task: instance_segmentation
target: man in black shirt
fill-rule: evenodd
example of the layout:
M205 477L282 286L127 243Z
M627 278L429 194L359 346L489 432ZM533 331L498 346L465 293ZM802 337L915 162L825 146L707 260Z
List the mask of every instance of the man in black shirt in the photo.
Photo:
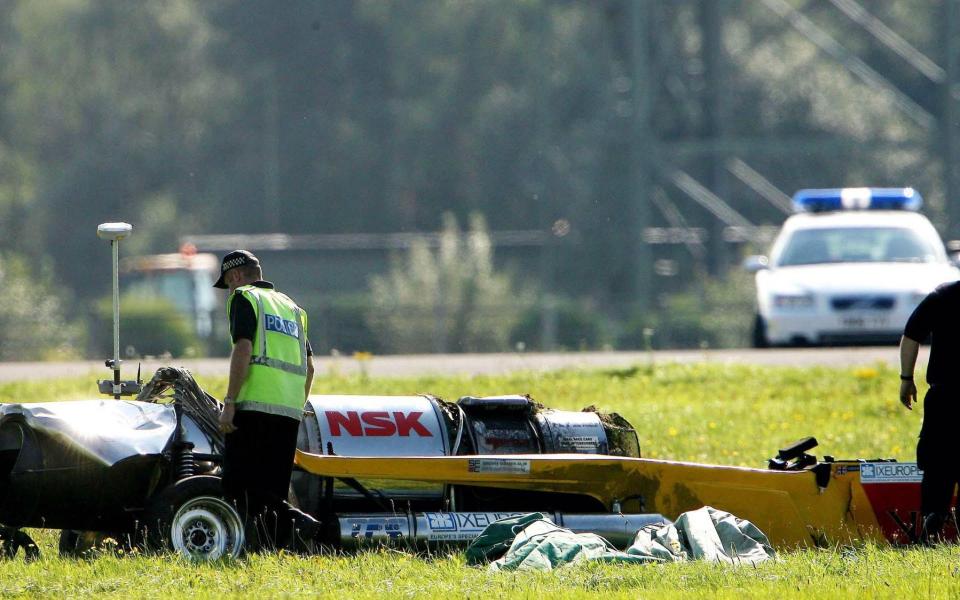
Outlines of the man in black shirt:
M949 513L955 485L960 479L960 464L957 443L957 418L960 413L960 311L960 281L941 285L923 299L908 319L900 345L901 384L900 400L908 410L917 400L917 390L913 376L920 343L929 338L931 342L927 379L930 388L924 399L924 416L917 447L917 463L923 474L921 486L921 510L924 520L924 536L927 541L936 539Z
M273 284L263 280L259 260L249 252L239 250L228 254L222 260L221 277L214 286L230 290L229 319L233 348L227 395L224 399L224 409L220 417L220 426L226 435L222 471L222 481L225 495L236 503L241 515L249 525L250 540L256 546L310 547L319 531L319 522L286 503L291 476L303 401L309 394L313 374L312 351L308 340L304 339L305 351L304 361L305 383L293 393L298 406L293 412L284 404L276 405L267 403L271 398L255 398L264 402L246 402L241 390L252 375L254 342L267 334L252 303L259 302L261 313L276 294ZM302 325L297 335L306 336L306 327ZM266 352L267 346L264 338L261 352ZM287 303L293 303L286 296L279 294ZM267 294L266 299L256 294ZM278 395L285 390L277 389Z
M257 411L235 411L232 420L233 427L229 437L224 467L224 487L231 493L253 489L270 498L282 499L287 498L292 471L299 421L276 415L265 415ZM250 301L240 294L235 294L230 306L229 319L232 340L235 345L241 340L253 341L258 323L254 309ZM274 285L269 281L258 280L249 284L260 288L274 289ZM309 340L306 340L307 357L312 357L313 353Z

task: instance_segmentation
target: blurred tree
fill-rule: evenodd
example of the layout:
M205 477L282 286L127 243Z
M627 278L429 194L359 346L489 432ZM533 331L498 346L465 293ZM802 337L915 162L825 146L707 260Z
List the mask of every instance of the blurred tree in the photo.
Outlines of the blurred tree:
M645 349L648 343L647 336L651 336L649 341L657 348L699 347L720 348L743 347L749 345L756 300L751 274L739 269L734 269L718 277L703 276L683 291L663 295L656 310L632 315L621 328L617 345L622 348Z
M150 297L137 294L125 294L121 299L121 310L120 330L123 355L129 357L157 356L168 355L176 358L206 356L206 349L198 337L189 319L168 299L160 297ZM99 321L93 336L94 345L100 356L111 356L113 351L112 324L112 297L104 297L96 304L96 315Z
M206 215L201 202L204 187L195 182L209 166L202 153L207 135L222 122L232 98L233 83L212 67L209 47L215 36L195 3L188 0L165 0L147 3L129 3L98 0L53 0L41 3L19 0L9 3L9 34L4 50L3 80L7 85L2 116L9 145L33 171L27 228L39 235L41 243L31 247L51 253L65 282L88 298L91 273L107 278L108 261L90 261L100 250L94 227L102 221L128 220L143 228L141 203L166 193L188 209L195 224ZM164 240L168 250L174 240Z
M11 253L0 256L0 304L5 308L0 315L0 360L20 360L73 359L80 355L84 348L83 329L79 326L83 315L68 311L68 306L61 300L62 290L58 290L50 268L35 268L24 258Z
M433 252L425 241L415 243L403 260L396 258L388 275L372 277L370 283L372 302L369 318L371 329L380 335L384 348L394 352L502 351L508 349L509 335L525 307L531 303L531 293L517 288L509 274L494 272L491 245L485 222L480 215L471 215L470 231L461 235L454 216L448 213L445 217L437 251Z
M586 302L570 300L562 300L550 306L542 306L549 300L541 297L539 303L528 308L524 311L510 335L512 348L539 351L572 350L594 350L604 348L610 341L605 330L608 325L607 320L602 313ZM554 318L556 322L556 334L553 347L548 347L543 344L544 318ZM544 313L552 310L552 314Z
M715 216L679 191L664 173L678 167L716 191L751 222L777 224L783 214L725 171L728 159L740 158L781 189L842 185L914 185L923 191L935 222L942 222L947 204L940 124L927 129L903 112L890 85L926 112L940 114L946 94L935 69L945 67L941 4L918 0L880 0L861 4L935 64L926 75L840 10L841 3L798 0L679 0L652 3L647 30L633 31L627 1L520 0L387 2L370 0L260 2L176 0L134 3L109 0L7 0L0 10L0 251L13 249L39 264L50 254L63 285L89 300L109 282L107 252L92 234L98 221L126 219L138 226L126 252L170 251L179 232L383 232L436 230L447 211L462 219L475 212L485 215L492 230L564 228L576 242L558 245L547 292L590 300L620 319L630 312L638 226L629 216L639 195L631 187L630 131L638 89L652 95L653 162L663 167L654 179L690 225L721 234ZM880 87L823 50L781 13L794 10L890 83ZM655 279L654 295L690 287L699 258L668 256L679 264L676 277ZM651 58L648 81L634 81L630 49L638 37ZM719 36L704 35L705 7L715 8ZM672 226L670 219L654 211L650 225ZM660 259L675 249L656 248Z
M393 61L384 44L385 30L363 18L361 3L344 0L272 3L219 0L208 5L211 22L226 35L216 54L218 64L244 87L218 143L222 153L230 159L224 163L224 176L219 182L219 200L235 207L213 226L220 231L277 231L292 232L395 231L393 203L386 190L392 125L390 75Z

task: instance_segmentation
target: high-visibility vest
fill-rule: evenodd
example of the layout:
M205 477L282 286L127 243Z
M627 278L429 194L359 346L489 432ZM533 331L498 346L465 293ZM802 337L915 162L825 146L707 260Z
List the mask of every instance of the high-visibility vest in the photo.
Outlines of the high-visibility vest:
M307 316L304 310L284 294L268 288L247 285L236 289L250 302L256 315L257 325L252 345L253 351L247 376L235 401L237 410L251 410L301 419L305 400L305 386L307 374ZM227 305L228 315L235 295L231 293Z

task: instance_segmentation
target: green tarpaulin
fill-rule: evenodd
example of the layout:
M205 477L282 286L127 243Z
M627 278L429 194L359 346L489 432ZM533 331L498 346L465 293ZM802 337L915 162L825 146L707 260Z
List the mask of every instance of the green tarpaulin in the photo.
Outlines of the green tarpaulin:
M568 564L586 561L637 563L701 560L717 562L754 564L773 558L775 554L764 534L751 523L709 506L680 515L675 524L649 525L638 531L633 543L624 551L618 550L600 536L589 533L576 533L558 526L539 512L500 520L488 526L466 551L468 561L472 564L490 563L491 570L550 570Z

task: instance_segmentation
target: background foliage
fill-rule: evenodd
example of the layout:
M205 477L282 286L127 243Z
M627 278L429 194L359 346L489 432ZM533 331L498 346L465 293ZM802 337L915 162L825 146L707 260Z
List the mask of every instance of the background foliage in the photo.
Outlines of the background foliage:
M484 219L478 214L472 215L469 231L461 233L453 214L447 214L436 253L423 242L416 242L404 258L396 257L388 275L372 277L370 286L372 302L369 315L370 329L378 331L387 349L399 352L448 352L452 350L474 352L506 351L509 336L523 308L531 303L531 291L519 289L509 274L496 273L493 267L491 243Z
M121 357L130 358L153 356L197 357L205 354L205 347L188 320L169 300L161 297L148 297L128 294L121 298L122 309L120 318L121 344ZM113 317L112 304L109 299L104 299L97 304L97 323L95 341L99 356L113 356L112 321Z
M82 350L84 345L83 330L69 320L69 308L62 299L67 295L57 289L50 269L43 266L36 270L23 258L12 254L0 255L0 305L3 309L0 313L0 360L39 360L57 357L76 357Z
M565 307L588 306L595 320L577 340L557 340L560 347L618 345L638 328L656 328L662 343L728 345L743 339L738 324L712 325L703 318L712 278L728 282L728 269L755 244L725 245L717 219L670 182L669 168L679 168L697 178L753 223L777 225L784 214L725 170L728 159L742 159L786 193L802 187L849 185L916 185L927 197L926 211L943 230L947 227L942 123L925 128L904 111L888 88L872 84L813 43L773 8L793 8L923 110L939 116L946 97L942 83L923 75L830 3L799 0L684 0L651 3L647 31L631 32L628 1L492 0L486 2L345 0L301 2L162 0L142 4L107 0L7 0L0 5L0 252L19 254L34 269L50 264L63 295L86 316L108 280L106 253L92 232L98 222L126 220L138 226L127 253L171 252L182 235L212 233L354 234L438 231L447 212L465 222L473 212L484 216L491 232L518 230L546 232L551 240L540 258L515 263L516 274ZM942 2L878 0L868 4L870 13L942 69L947 63ZM650 226L671 227L670 219L650 202L660 192L691 225L711 235L705 247L655 246L641 263L636 211L646 206ZM659 164L645 189L634 189L631 134L638 90L651 91L650 147ZM295 293L304 306L345 307L341 299L365 293L364 284L345 289ZM638 80L629 62L638 43L650 57L645 80ZM364 338L363 319L351 318L356 327L328 345L345 348ZM490 340L463 339L464 348L500 347L506 340L499 332ZM660 260L665 268L638 289L637 272ZM722 21L718 46L704 36L710 14ZM394 341L379 338L363 345L396 351ZM333 280L328 270L310 271L313 281ZM514 260L497 250L497 269ZM342 329L331 319L325 329L331 336ZM368 274L384 274L379 260Z

